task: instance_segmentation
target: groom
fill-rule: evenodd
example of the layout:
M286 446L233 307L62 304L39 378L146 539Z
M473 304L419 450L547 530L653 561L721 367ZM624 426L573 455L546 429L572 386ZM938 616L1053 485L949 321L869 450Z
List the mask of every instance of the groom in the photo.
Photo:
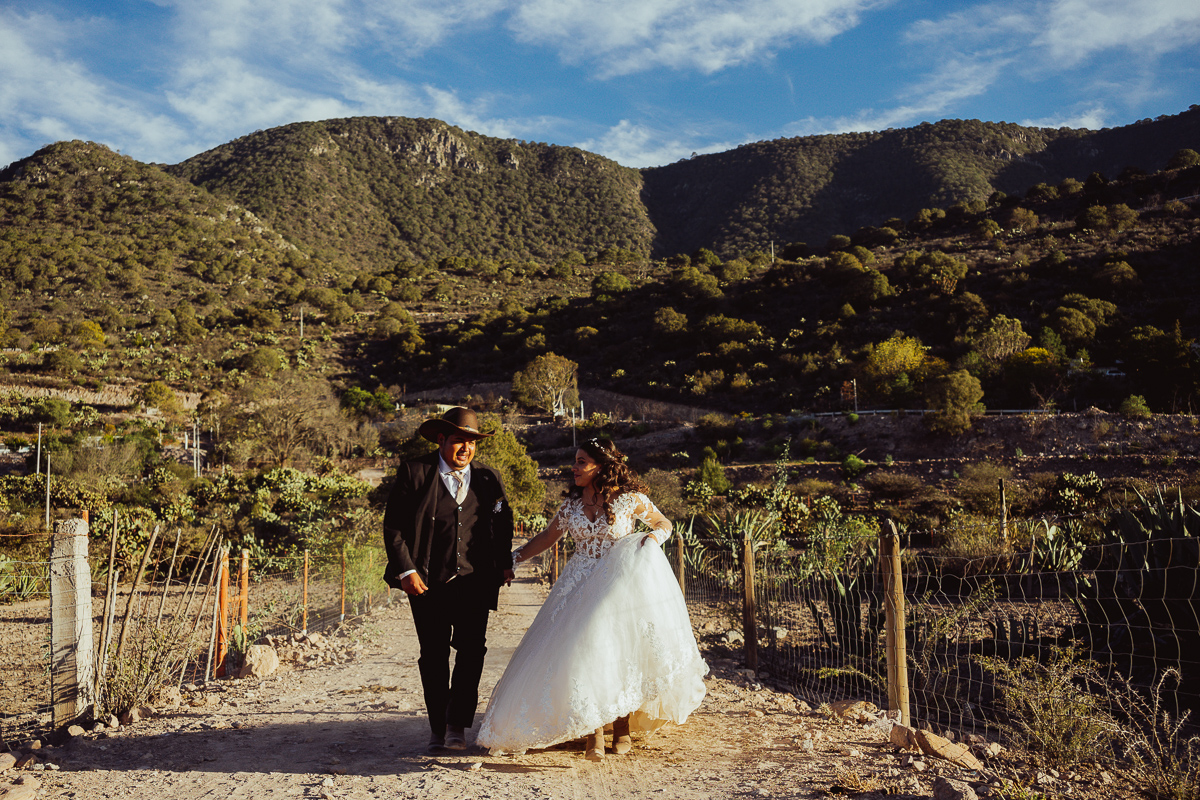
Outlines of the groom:
M408 593L420 649L419 668L431 732L430 749L466 749L465 730L473 725L486 647L485 640L489 610L496 609L500 585L513 578L511 554L513 518L499 475L489 467L473 464L477 440L494 435L481 433L475 411L459 407L424 422L417 433L439 447L433 453L401 463L384 515L384 537L388 560L385 582ZM453 676L448 663L452 646L456 651Z

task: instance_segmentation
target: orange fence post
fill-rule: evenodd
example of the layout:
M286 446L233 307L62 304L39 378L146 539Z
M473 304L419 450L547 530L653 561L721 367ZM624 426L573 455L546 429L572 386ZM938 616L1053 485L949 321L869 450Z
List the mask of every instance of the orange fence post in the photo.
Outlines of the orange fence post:
M224 549L221 554L220 575L218 597L218 612L216 654L216 667L214 671L214 677L223 677L226 673L225 666L228 644L229 590L229 549Z

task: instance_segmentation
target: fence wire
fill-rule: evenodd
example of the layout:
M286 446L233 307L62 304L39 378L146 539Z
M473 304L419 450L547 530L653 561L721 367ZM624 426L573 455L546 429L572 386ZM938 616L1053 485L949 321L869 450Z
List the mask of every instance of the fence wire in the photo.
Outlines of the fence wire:
M90 600L94 672L102 679L84 688L81 694L98 700L96 718L147 702L160 685L205 681L222 668L217 630L223 628L226 653L224 675L236 675L245 649L270 637L290 643L308 634L331 631L393 601L393 594L382 580L383 548L357 547L345 557L340 553L320 559L304 556L247 558L246 625L240 621L240 559L235 552L228 560L228 586L223 625L219 624L220 572L209 558L203 562L196 556L181 557L173 568L168 559L151 563L135 592L129 583L120 584L106 597L107 575L93 583L88 597L77 591L79 606ZM51 637L52 603L48 558L40 561L0 560L0 743L52 728L54 687L73 682L74 660L57 676L52 669ZM108 553L92 552L89 557L92 574L104 574ZM74 598L56 600L75 606Z
M0 605L0 742L7 742L19 731L31 730L49 723L51 714L50 671L51 664L50 635L51 610L48 561L31 562L0 558L0 600L7 604Z

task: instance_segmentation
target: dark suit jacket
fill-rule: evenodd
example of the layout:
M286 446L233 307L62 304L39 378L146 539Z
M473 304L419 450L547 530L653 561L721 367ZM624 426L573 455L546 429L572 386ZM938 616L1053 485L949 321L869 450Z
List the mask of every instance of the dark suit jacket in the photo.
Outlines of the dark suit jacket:
M384 539L388 562L384 579L389 586L401 589L399 575L414 568L426 583L430 583L430 562L439 492L446 490L438 471L438 450L430 454L399 464L384 516ZM512 568L511 549L513 530L513 514L498 473L494 469L472 462L470 492L475 495L478 506L477 522L470 533L475 555L471 566L486 587L490 608L495 609L505 570Z

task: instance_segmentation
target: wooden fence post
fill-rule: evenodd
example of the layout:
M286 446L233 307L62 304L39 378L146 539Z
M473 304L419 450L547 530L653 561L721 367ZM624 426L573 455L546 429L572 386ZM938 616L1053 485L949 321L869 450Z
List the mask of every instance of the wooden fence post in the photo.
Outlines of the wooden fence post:
M94 699L93 631L90 570L87 558L88 538L88 524L86 519L71 519L59 523L52 539L49 565L51 604L51 692L54 727L63 727L89 711Z
M758 649L754 577L755 569L753 546L753 538L747 535L743 539L743 629L746 660L746 668L757 671L758 661Z
M343 544L341 551L341 581L340 598L341 602L340 613L340 621L344 623L345 617L346 562L345 547Z
M1001 540L1006 547L1009 543L1009 537L1005 479L1001 478L999 481L999 486L1001 513Z
M685 578L685 554L684 550L685 546L683 536L677 534L677 548L676 552L677 568L677 577L681 593L686 599Z
M892 534L880 534L880 547L881 569L884 580L889 710L899 710L901 717L900 722L906 726L910 724L909 694L905 629L905 608L899 534L894 522L889 520Z
M301 629L303 634L307 634L308 600L309 564L309 552L306 548L304 552L303 569L302 610L302 624Z
M249 578L249 559L250 551L242 548L241 555L239 573L239 623L242 629L244 636L248 625L248 600Z

